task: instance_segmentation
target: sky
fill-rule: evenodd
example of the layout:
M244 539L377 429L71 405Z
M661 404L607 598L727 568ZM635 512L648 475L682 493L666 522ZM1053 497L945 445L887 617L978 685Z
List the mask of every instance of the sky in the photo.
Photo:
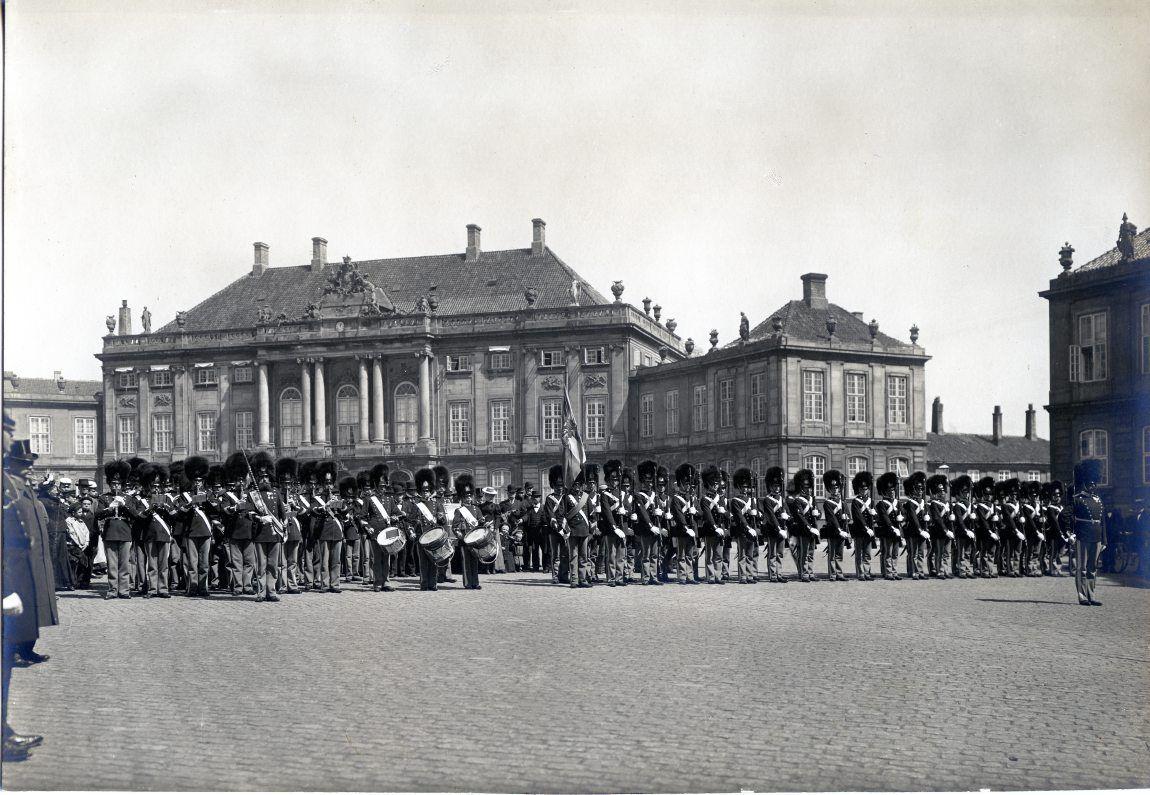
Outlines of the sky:
M1070 240L1078 265L1114 246L1123 211L1140 227L1149 224L1150 3L488 3L481 14L466 3L206 2L191 14L175 3L15 0L6 3L4 239L4 368L26 377L98 378L103 320L127 298L136 319L146 304L157 328L251 269L253 241L269 243L271 266L307 264L313 235L329 240L329 260L463 252L468 222L481 225L484 250L528 247L533 217L544 218L551 249L604 293L619 278L631 304L650 296L703 349L710 329L735 339L741 310L755 323L801 293L801 273L826 272L828 298L902 340L917 323L928 355L926 395L944 400L946 430L990 433L992 406L1002 405L1006 433L1022 434L1026 405L1039 407L1039 432L1047 433L1048 360L1047 303L1036 294L1059 272L1058 249Z

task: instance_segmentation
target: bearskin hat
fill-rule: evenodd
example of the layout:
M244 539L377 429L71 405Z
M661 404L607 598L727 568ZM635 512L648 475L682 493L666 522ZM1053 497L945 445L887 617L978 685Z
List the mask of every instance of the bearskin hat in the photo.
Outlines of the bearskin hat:
M928 492L932 493L941 488L945 491L949 486L948 478L942 474L936 474L929 477L927 481L927 486Z
M166 468L159 464L149 463L145 463L139 468L138 475L142 489L149 490L157 483L161 484L167 480L168 474Z
M184 477L190 482L199 479L205 479L209 470L209 463L207 459L201 456L190 456L184 460Z
M666 466L659 465L656 469L655 481L656 485L664 485L669 482L670 474Z
M629 484L633 485L635 481L633 470L629 467L623 467L620 472L620 484Z
M855 474L852 479L852 489L855 494L859 494L864 487L869 490L873 490L873 475L868 471L863 470Z
M564 469L562 464L555 464L550 467L548 471L548 480L550 488L560 488L563 484Z
M221 486L225 484L226 480L226 475L225 466L218 464L212 464L208 469L206 480L206 485L211 486Z
M339 494L342 496L353 496L357 491L357 479L354 477L349 475L340 479L338 484Z
M899 478L897 474L893 472L886 472L879 477L877 481L877 492L882 493L893 490L897 496L899 482Z
M306 484L314 482L317 476L316 471L319 462L310 460L300 464L298 471L298 478L301 483Z
M814 486L814 476L812 470L803 468L797 471L793 477L792 481L793 491L800 491L804 484L810 487Z
M1007 497L1009 494L1009 486L1006 480L994 482L993 489L995 498L1000 499Z
M240 451L236 451L228 456L223 465L227 479L231 482L243 481L248 471L248 461L244 452Z
M360 470L355 476L357 484L357 488L361 491L371 487L370 472L369 470Z
M432 470L434 474L435 489L442 489L447 492L452 491L452 479L448 470L444 465L435 465Z
M678 466L675 471L675 481L677 485L681 485L689 483L695 480L696 476L696 469L691 463L685 463Z
M955 495L958 495L973 489L973 482L971 476L963 474L957 477L950 482L950 492Z
M147 463L146 459L139 457L129 457L126 461L130 468L127 477L128 481L138 481L139 477L139 471L140 467Z
M370 480L372 485L375 486L382 484L386 485L389 481L389 467L383 462L372 467L370 471Z
M916 471L903 481L904 490L907 495L912 494L917 487L926 485L926 475L921 471Z
M258 477L262 472L266 472L270 478L274 479L276 475L276 466L274 461L268 453L263 451L258 451L250 458L250 464L252 472Z
M289 457L278 459L275 465L275 474L277 481L284 482L293 481L297 479L300 467L296 459Z
M753 488L754 484L754 476L751 470L747 468L740 468L735 470L733 477L733 484L735 488L742 489Z
M985 476L978 481L975 486L976 493L992 496L997 492L996 482L992 476Z
M712 488L716 487L721 483L722 475L719 469L713 465L709 465L704 470L702 474L702 481L705 488Z
M638 464L637 471L639 481L643 483L654 482L657 474L658 466L655 461L647 460Z
M185 486L184 471L184 460L176 460L171 463L168 468L168 483L181 491Z
M126 481L131 471L131 465L123 460L117 459L105 463L104 468L105 482L117 481L122 484ZM205 466L207 462L204 460Z
M622 462L617 459L610 459L603 465L603 475L605 481L614 478L618 479L622 471Z
M425 488L434 491L436 487L436 480L434 471L429 468L420 468L415 474L415 487L417 491L421 491Z
M601 478L602 470L599 464L588 462L583 465L582 478L582 482L588 482L598 484Z
M775 466L768 468L764 476L764 484L768 489L773 485L783 486L785 482L785 472L781 467Z
M1021 485L1018 479L1013 477L1003 481L1005 492L1008 494L1019 494L1021 490Z
M1064 487L1060 480L1053 480L1042 485L1041 490L1041 498L1047 501L1053 501L1057 496L1060 500Z
M1085 459L1075 466L1074 471L1074 482L1076 488L1084 488L1087 481L1097 484L1102 480L1102 466L1100 461L1096 459Z
M454 487L456 496L461 499L466 496L474 495L474 483L473 476L468 473L461 473L455 479Z
M822 477L824 487L829 491L836 485L841 489L844 483L843 473L836 469L832 469L825 472Z
M314 472L316 480L319 484L336 484L338 472L336 461L325 461L318 462Z

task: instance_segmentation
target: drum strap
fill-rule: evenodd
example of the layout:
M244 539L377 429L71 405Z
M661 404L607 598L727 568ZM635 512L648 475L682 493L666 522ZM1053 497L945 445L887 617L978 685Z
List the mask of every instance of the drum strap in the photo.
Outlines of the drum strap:
M474 529L479 525L478 521L472 513L468 510L466 506L460 505L457 510L457 511L464 519L470 527Z
M435 518L425 503L421 501L417 501L416 504L417 508L426 520L434 524L437 523Z
M377 496L373 495L369 498L372 505L376 510L381 518L385 521L390 521L389 515Z

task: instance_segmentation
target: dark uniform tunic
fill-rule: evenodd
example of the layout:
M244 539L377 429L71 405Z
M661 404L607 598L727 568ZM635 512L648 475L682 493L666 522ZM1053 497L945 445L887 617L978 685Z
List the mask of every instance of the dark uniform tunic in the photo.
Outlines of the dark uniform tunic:
M1099 546L1107 543L1106 529L1103 522L1104 506L1101 500L1096 494L1088 492L1078 492L1073 499L1073 526L1077 542L1075 578L1079 601L1085 604L1095 603L1094 594Z
M854 545L854 555L857 580L872 580L871 565L871 558L873 546L876 538L875 521L878 511L872 506L870 497L865 499L855 495L850 502L850 532Z

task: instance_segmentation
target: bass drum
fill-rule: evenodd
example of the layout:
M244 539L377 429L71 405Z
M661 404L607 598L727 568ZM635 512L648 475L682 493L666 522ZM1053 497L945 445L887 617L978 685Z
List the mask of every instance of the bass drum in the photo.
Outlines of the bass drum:
M463 537L463 544L484 564L494 563L499 551L498 539L492 524L472 530Z
M454 553L454 543L451 536L444 529L436 527L429 530L420 536L418 543L433 560L437 566L446 566Z

